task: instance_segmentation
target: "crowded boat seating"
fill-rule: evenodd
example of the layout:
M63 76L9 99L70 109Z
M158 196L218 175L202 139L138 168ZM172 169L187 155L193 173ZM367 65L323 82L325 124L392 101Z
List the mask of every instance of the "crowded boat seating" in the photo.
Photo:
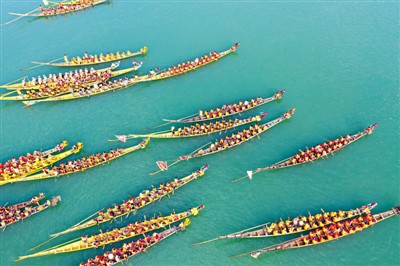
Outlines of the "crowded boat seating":
M58 196L41 204L40 201L45 197L44 193L40 193L39 195L32 198L31 200L21 203L7 207L6 206L2 207L0 205L0 229L4 229L8 226L19 221L22 221L27 218L48 208L57 205L57 202L62 199Z
M207 111L199 110L197 114L181 119L173 120L165 119L163 120L171 122L188 123L198 122L216 119L243 113L244 112L267 103L271 102L275 100L281 99L285 92L286 91L282 90L277 92L271 97L267 98L263 98L259 97L248 100L241 101L237 103L231 104L225 104L220 107L214 108Z
M121 79L112 81L109 79L135 71L141 67L142 63L134 61L132 67L114 71L110 70L116 67L116 66L103 70L97 71L93 69L89 71L87 69L83 70L75 71L78 76L71 80L67 80L66 82L60 81L56 83L48 82L46 76L39 80L41 84L34 87L17 88L13 87L11 92L6 93L0 96L0 100L34 100L57 99L61 96L66 96L73 97L75 92L76 94L89 95L109 86L113 88L120 86L125 82ZM37 83L38 82L35 78L33 82ZM82 73L82 79L78 78ZM106 81L110 81L107 86ZM42 82L46 79L46 83ZM52 76L53 79L56 76ZM25 91L23 94L22 90Z
M114 53L112 52L103 54L103 53L91 55L87 52L84 53L83 56L77 56L70 59L68 57L65 53L63 57L63 62L53 62L56 60L49 62L32 62L32 63L40 65L56 66L61 67L74 67L87 65L91 65L100 64L116 61L127 59L135 56L147 54L148 49L146 46L135 52L128 51L120 53L118 51ZM135 59L132 63L136 63ZM106 1L104 0L98 0L101 1Z
M17 179L13 179L13 182L18 182L38 180L55 177L59 177L70 174L78 172L84 171L91 168L108 163L113 160L137 150L146 148L147 144L149 143L150 139L148 139L140 143L139 144L125 149L119 148L115 150L113 149L108 152L93 154L88 157L83 157L79 159L69 161L64 163L60 163L58 166L54 166L51 168L43 168L42 171L44 172Z
M235 43L229 50L223 52L217 53L216 51L208 53L201 57L197 57L193 60L189 60L185 62L179 63L162 71L161 68L156 68L155 70L151 70L148 75L143 76L139 77L140 76L135 76L134 81L139 82L154 80L158 80L167 78L183 74L201 67L206 65L212 62L214 62L230 53L235 51L239 47L239 43Z
M248 119L244 120L240 120L237 118L234 120L225 121L225 120L218 121L214 123L206 124L204 123L200 125L200 124L191 125L190 127L185 126L183 129L180 126L176 131L174 127L171 128L171 132L172 136L183 136L181 137L196 135L210 134L212 133L230 129L231 128L242 125L245 122L255 121L259 121L261 119L256 119L261 117L259 116L255 117L251 117Z
M57 101L70 100L79 98L88 97L99 94L109 91L114 91L119 90L132 85L130 83L132 79L127 78L129 77L119 78L120 79L109 80L105 82L97 83L93 83L83 86L77 88L69 92L62 93L49 97L34 99L23 101L26 106L30 106L35 104L39 102L52 101ZM134 71L140 68L143 62L134 62L134 67L118 71L119 75L121 75L131 71ZM7 100L4 98L0 98L0 99Z
M106 266L113 265L118 263L122 263L132 257L140 253L146 252L147 249L151 247L157 243L178 232L185 230L190 223L189 218L186 218L184 222L180 223L179 226L175 226L171 228L165 230L159 233L154 233L150 236L143 235L143 238L138 239L138 240L123 244L121 248L114 248L110 251L105 252L103 255L99 255L92 259L92 257L85 262L80 263L80 266Z
M330 154L334 155L334 152L338 151L343 148L368 135L372 134L374 130L378 124L376 123L366 128L364 131L363 131L353 135L348 135L345 137L340 137L334 140L329 140L321 144L311 147L310 150L307 146L306 150L300 150L295 156L287 158L276 163L272 165L262 168L258 168L254 170L247 171L247 175L243 177L234 180L231 182L236 182L243 179L248 177L251 181L254 174L264 171L284 168L302 164L312 162L319 159L323 158L327 158Z
M68 233L90 227L107 222L120 217L129 215L131 213L136 213L140 209L148 205L160 200L166 196L170 197L177 189L202 176L208 169L208 165L206 165L189 175L185 177L180 179L176 178L172 181L166 183L162 183L157 187L152 186L151 190L146 190L142 191L139 195L135 197L131 196L128 200L124 200L122 204L115 204L111 207L108 207L105 211L101 210L98 213L96 217L84 220L84 222L77 224L70 228L62 232L51 235L56 236Z
M86 84L95 82L98 83L106 81L117 73L112 71L119 66L119 63L113 63L110 67L102 69L97 70L93 68L75 69L77 70L57 74L53 74L45 75L34 77L27 81L23 78L22 82L0 86L5 88L12 89L29 90L36 89L55 88L57 85L61 87L66 85L72 88L78 85Z
M250 123L260 121L268 113L263 113L260 115L254 116L241 120L237 118L233 120L223 120L212 123L207 124L203 122L202 124L197 123L193 125L189 126L185 126L182 128L175 129L175 127L171 127L171 130L161 132L139 135L141 134L117 135L117 140L124 142L128 139L144 137L153 138L179 138L192 137L210 134L228 130L237 127Z
M189 209L190 210L184 212L175 214L174 211L171 215L162 217L161 216L157 217L155 216L147 220L141 221L142 222L137 221L133 224L120 228L115 228L112 230L104 233L100 231L100 233L89 237L83 236L78 240L73 242L69 241L64 243L37 253L25 256L21 256L17 261L23 260L29 258L54 254L73 252L88 249L101 247L124 240L156 230L170 226L175 223L179 222L191 216L196 216L204 207L203 205Z
M243 238L250 237L260 237L275 236L298 233L321 227L360 215L363 213L370 213L370 210L376 206L376 203L372 203L366 206L363 206L355 210L345 211L340 210L336 212L324 212L320 214L305 216L298 216L293 219L288 219L284 221L282 219L278 222L267 225L260 230L256 230L251 232L243 233L241 237Z
M49 7L44 7L40 6L39 8L43 16L57 15L60 14L67 13L82 9L89 7L93 5L95 1L93 0L74 0L76 1L66 2L58 2L58 4L57 5L53 5Z
M212 153L218 152L235 146L245 142L255 137L264 132L270 128L287 119L291 118L291 116L294 112L294 109L286 113L281 117L270 122L260 125L259 126L257 122L255 125L251 126L247 129L245 129L240 132L234 133L230 136L226 136L226 137L212 143L208 148L204 150L200 149L193 157L197 157L206 155Z
M371 227L377 223L400 214L400 206L396 206L390 210L373 215L366 211L363 215L356 218L352 217L347 217L345 221L344 220L328 224L324 224L318 228L305 235L283 242L270 246L253 251L248 252L233 256L234 258L246 255L250 255L254 258L258 258L261 254L271 252L304 247L320 244L334 240L360 232L364 229Z
M216 141L207 148L203 149L204 146L194 151L188 155L181 156L177 159L173 160L169 167L167 162L168 161L157 161L156 163L160 170L152 173L149 175L154 175L162 171L166 171L171 166L176 164L181 161L188 160L199 157L205 156L219 152L234 147L252 139L257 136L271 128L286 120L291 118L295 111L295 109L291 109L280 117L276 119L261 125L256 124L251 126L247 129L242 130L241 132L233 133L231 135ZM208 147L208 144L204 145Z
M80 90L84 90L91 84L96 84L103 83L107 81L111 78L112 74L111 70L103 72L98 72L94 71L93 73L89 73L85 78L72 80L65 82L65 83L61 81L54 83L47 84L43 83L36 89L27 90L26 93L19 92L20 97L25 100L32 99L42 98L47 97L53 97L65 93L69 93Z
M63 101L77 99L101 94L106 92L120 90L127 88L138 83L143 82L158 80L170 77L172 77L167 71L163 71L156 67L156 71L152 70L149 75L138 76L136 75L133 77L126 77L122 79L110 81L104 83L96 84L96 83L91 86L83 88L79 88L78 90L71 93L63 93L49 97L39 98L30 100L28 99L22 102L27 106L31 106L41 102L58 101ZM238 43L233 45L231 49L225 51L218 54L218 59L225 56L236 50L239 45ZM41 65L64 66L73 66L66 62L62 63L47 63L33 62ZM195 67L179 73L182 74L199 67L218 60L216 59L202 64L195 63ZM0 100L6 100L4 97L5 95L0 96ZM136 64L136 69L140 68L141 64ZM19 101L23 98L18 98ZM176 76L177 74L172 75Z
M143 54L147 53L148 49L146 46L142 48L141 48L139 52L133 53L129 50L126 50L128 51L120 53L118 50L115 54L111 52L104 55L101 52L100 55L89 55L86 51L82 57L76 56L78 57L74 57L70 60L69 60L67 55L64 55L64 59L65 63L67 63L71 65L82 65L95 64L109 62L120 60L131 57L138 54Z
M79 152L83 146L82 142L77 144L73 146L70 150L60 153L56 155L50 155L46 157L42 157L38 156L34 157L30 156L27 156L28 160L22 164L18 163L14 163L6 166L2 168L2 172L0 182L0 186L8 183L12 183L14 179L24 178L25 177L33 174L48 166L53 164L69 156L70 155L75 154Z
M354 135L348 135L344 137L340 137L333 140L329 140L321 144L307 148L304 151L302 150L294 156L281 162L279 162L267 168L270 169L274 169L286 167L305 163L309 162L326 157L331 154L354 142L367 135L372 134L374 129L376 128L377 124L375 124L368 127L362 132L360 132Z
M30 173L38 171L44 167L52 163L54 154L61 151L68 145L68 141L63 141L52 149L44 152L39 151L35 151L24 156L20 156L19 158L13 158L9 160L4 163L0 163L0 181L4 181L26 175Z
M267 223L263 223L263 224L226 235L220 236L216 238L194 244L192 245L198 245L207 243L222 239L245 238L261 238L279 236L299 233L315 229L316 228L320 228L327 225L365 214L369 214L371 210L377 206L377 203L373 202L367 205L362 206L354 210L331 212L324 212L321 214L311 215L309 212L309 216L298 216L293 219L288 218L284 222L281 218L279 222Z

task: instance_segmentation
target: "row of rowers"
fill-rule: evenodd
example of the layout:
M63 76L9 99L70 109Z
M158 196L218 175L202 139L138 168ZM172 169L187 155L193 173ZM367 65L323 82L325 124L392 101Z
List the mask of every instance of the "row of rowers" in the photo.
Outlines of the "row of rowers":
M239 143L243 142L248 139L257 135L263 131L267 129L267 125L263 125L261 128L258 124L253 125L255 126L250 126L249 128L237 133L233 133L231 137L228 136L219 140L212 144L211 143L210 150L213 151L222 150L235 145ZM204 151L201 150L197 153L202 154Z
M104 56L101 52L100 55L89 55L86 51L82 57L74 57L70 60L69 60L67 55L64 55L64 61L71 64L76 65L92 63L96 63L113 61L126 58L126 57L130 57L134 54L132 52L128 50L127 52L116 52L116 54L112 53L107 53ZM142 49L141 47L139 54L143 54L147 52L147 47L143 47Z
M138 197L132 197L127 201L125 201L121 204L114 204L114 208L108 207L107 212L100 211L98 216L94 219L97 223L101 223L102 221L111 219L130 212L134 210L138 209L149 203L153 202L172 192L173 191L182 184L182 181L178 179L173 180L175 181L171 181L165 184L160 184L160 188L153 187L151 191L147 190L140 193Z
M216 121L215 123L210 123L208 124L204 123L201 125L197 123L195 125L191 125L190 127L186 126L182 128L180 127L176 130L175 131L175 127L171 127L171 132L173 136L187 136L205 134L232 128L233 127L239 126L247 121L256 121L256 117L251 117L243 121L237 118L234 120L230 119L229 121L224 120L220 121Z
M62 163L58 166L54 166L54 167L50 169L44 168L43 171L46 174L52 176L57 176L57 175L70 173L78 171L92 167L96 165L104 163L110 160L123 154L125 152L121 147L116 150L110 150L110 152L106 152L94 154L90 155L88 158L84 157L73 161L69 161L66 164Z
M15 178L35 170L50 162L51 158L50 156L48 157L43 156L43 153L39 152L34 152L33 155L29 154L25 157L21 156L18 161L14 158L10 160L3 164L0 163L0 170L1 180L7 180L11 178Z
M321 229L317 229L314 231L310 232L307 236L303 237L300 241L302 241L301 245L315 244L338 238L345 235L352 234L365 228L375 223L376 221L372 215L368 214L368 215L355 218L350 221L348 220L344 222L334 223L329 226L325 226Z
M162 234L154 233L150 236L145 236L145 238L141 238L137 240L128 243L124 243L121 248L114 248L110 251L105 252L103 255L97 255L94 259L90 258L87 262L80 263L80 266L104 266L113 265L123 260L125 260L139 253L146 251L147 248L162 240L163 237ZM183 227L183 224L179 225Z
M255 99L254 98L249 101L246 100L246 101L227 105L225 104L220 108L216 108L216 110L212 109L210 111L206 111L200 110L199 113L198 119L205 119L216 118L229 115L235 113L241 112L259 105L263 102L263 98L259 97Z
M47 205L51 205L50 201L46 201L45 205L40 205L39 202L40 198L36 196L37 197L35 197L31 199L31 203L26 205L22 207L16 207L12 206L8 207L0 207L0 228L4 227L15 222L23 219L30 216L38 211L42 210ZM37 206L32 206L32 205L36 205Z
M70 12L72 11L81 9L88 6L93 5L94 0L77 0L67 3L65 3L59 2L56 7L52 6L47 8L40 5L40 9L43 15L49 15L60 14Z
M127 86L131 84L132 80L127 77L123 78L122 78L110 81L104 83L94 84L90 87L84 88L79 88L79 89L75 91L80 97L87 96L88 96L106 91L117 89L119 89L125 86Z
M50 85L57 84L62 85L67 84L72 86L72 85L90 82L97 81L104 76L111 75L111 69L105 69L101 71L95 70L94 68L86 69L81 69L73 71L65 72L64 74L60 73L58 75L54 74L49 74L49 76L43 75L44 76L33 77L30 81L26 81L23 79L22 83L23 87L28 87L40 85Z
M343 137L333 140L328 141L320 145L314 146L310 149L306 148L308 149L305 151L301 151L293 157L288 161L285 163L288 165L306 162L312 160L317 159L328 154L332 153L332 152L340 149L345 146L349 144L349 143L353 138L352 136L348 135L345 138Z
M21 176L30 173L47 166L52 163L52 155L43 153L44 152L39 152L35 151L32 156L29 152L26 157L21 155L18 160L14 158L10 160L3 164L0 163L0 176L1 176L0 180L7 180ZM73 146L73 150L77 148L77 146Z
M124 79L120 78L119 80L107 81L110 77L109 75L103 75L101 79L97 81L100 83L94 82L91 84L84 83L80 84L76 84L73 86L63 85L65 86L58 86L58 85L51 87L53 88L46 87L46 89L34 90L29 90L24 94L20 95L25 99L36 99L46 97L52 97L57 96L63 94L76 92L81 96L86 96L94 94L100 92L110 90L124 86L129 85L129 80L126 76Z
M86 246L96 247L105 245L111 242L119 241L126 238L130 237L134 235L138 235L160 228L164 228L168 225L180 219L178 216L171 216L173 215L164 217L160 216L157 218L152 218L149 220L137 221L133 224L129 224L125 227L121 228L114 228L113 230L98 234L90 236L91 237L83 236L81 238L82 242L86 244Z
M209 55L206 54L199 59L199 57L196 57L196 59L191 61L183 62L177 65L178 66L174 65L174 67L169 67L168 70L168 74L170 75L174 75L182 73L190 70L216 60L220 57L220 54L214 51L215 52L210 52Z
M339 211L337 212L332 212L321 214L316 214L315 216L309 215L308 217L302 216L297 217L292 220L281 221L278 223L271 223L267 228L267 233L275 235L279 234L283 234L292 233L297 231L301 231L308 230L312 228L322 227L322 226L336 222L348 218L352 215L350 212Z

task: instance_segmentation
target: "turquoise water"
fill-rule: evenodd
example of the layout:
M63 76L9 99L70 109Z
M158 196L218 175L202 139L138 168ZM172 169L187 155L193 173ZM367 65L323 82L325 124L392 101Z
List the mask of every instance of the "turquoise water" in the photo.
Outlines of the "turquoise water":
M65 139L72 143L82 141L86 146L76 158L118 147L127 147L140 141L133 140L126 144L106 141L116 134L141 133L142 129L161 124L163 118L179 118L203 109L257 96L269 96L279 89L286 89L287 93L281 101L269 104L248 113L268 112L267 120L272 120L293 107L297 109L293 118L264 133L260 138L219 154L181 163L164 173L150 177L149 173L157 170L155 161L172 159L188 153L220 136L216 135L183 140L152 140L147 148L118 159L109 165L57 179L0 186L0 204L20 202L41 191L50 196L61 195L63 200L59 206L10 227L0 234L0 265L15 265L12 260L29 253L28 249L48 239L48 235L67 228L100 209L174 177L181 177L207 163L211 166L205 176L176 192L174 196L144 209L125 220L102 226L102 230L124 225L159 212L182 211L203 203L207 207L196 217L186 231L159 244L148 252L130 260L128 265L262 265L299 265L303 264L322 265L365 264L394 265L400 262L399 217L394 218L354 236L315 247L265 255L256 260L249 257L230 260L229 256L283 241L290 237L258 240L226 240L195 247L190 244L270 221L317 211L355 208L372 201L380 203L375 212L384 211L400 203L399 178L399 33L398 29L399 7L398 2L309 2L113 1L83 12L53 19L22 19L1 29L1 84L11 81L25 75L36 75L62 71L56 68L39 68L26 73L18 70L30 66L30 61L49 61L64 54L79 55L86 51L93 53L149 47L148 55L141 58L144 62L141 74L156 67L166 67L214 50L221 51L240 41L241 45L237 52L213 64L186 75L157 82L136 85L126 90L85 99L59 103L45 103L29 108L21 108L21 104L1 102L0 161L41 148L46 149ZM348 147L327 161L257 175L252 182L229 183L244 174L246 170L269 165L293 154L300 148L317 144L331 138L360 131L376 121L380 124L373 134ZM44 257L23 261L18 265L75 265L104 251L100 249ZM14 19L7 12L27 12L37 7L40 1L1 1L1 23ZM95 233L96 227L59 238L45 248L80 236Z

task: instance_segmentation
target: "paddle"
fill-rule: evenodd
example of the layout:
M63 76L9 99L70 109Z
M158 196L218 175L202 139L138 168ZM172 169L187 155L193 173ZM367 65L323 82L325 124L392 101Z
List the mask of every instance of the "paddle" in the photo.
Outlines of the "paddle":
M267 226L270 223L265 223L267 224L263 224L259 225L236 232L228 234L231 235L236 234L248 231L256 228L261 227L265 225ZM191 245L194 246L195 246L211 242L215 241L219 239L224 238L220 236L219 237L212 239L201 242L195 243Z
M13 85L13 83L18 82L16 81L22 80L28 77L29 76L25 76L25 77L20 78L13 81L12 81L0 86L0 88L7 88L8 85Z
M48 64L53 63L60 60L64 58L65 57L61 57L56 59L55 59L51 61L41 64L36 65L32 67L20 69L20 71L25 71L41 67Z
M1 24L0 26L4 26L12 23L34 12L39 10L39 8L37 8L27 13L21 15L17 15L20 16L8 22ZM14 15L15 14L9 13L10 14Z
M196 113L194 114L190 115L186 117L181 118L176 120L170 120L164 119L162 120L167 121L169 122L150 128L147 128L142 131L147 131L157 128L170 124L175 122L179 122L181 120L189 118L194 116L198 114Z
M84 219L71 227L68 229L62 232L50 235L53 236L51 237L57 236L68 233L70 232L66 232L67 230L72 229L80 225L84 222L88 220L100 212L98 211L96 211L96 212L89 216ZM103 210L102 208L101 210Z

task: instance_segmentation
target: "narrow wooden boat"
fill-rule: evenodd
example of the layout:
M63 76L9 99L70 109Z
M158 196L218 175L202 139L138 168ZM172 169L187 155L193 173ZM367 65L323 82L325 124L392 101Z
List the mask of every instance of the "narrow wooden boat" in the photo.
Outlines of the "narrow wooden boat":
M78 142L76 146L75 144L70 150L57 154L53 156L53 155L46 156L41 159L36 161L27 168L25 166L25 172L19 172L19 174L13 173L15 174L11 175L7 174L2 168L2 173L0 179L0 186L8 183L12 182L13 179L22 178L33 174L43 169L44 168L49 166L71 155L79 152L83 146L83 144Z
M128 217L132 213L136 214L138 210L156 202L167 196L173 195L176 190L180 188L199 177L203 176L208 169L208 165L205 165L198 170L183 178L179 179L176 178L166 184L161 183L158 188L153 186L151 190L144 190L136 197L130 197L130 199L120 204L115 204L113 208L109 207L106 211L101 210L90 216L66 230L51 235L53 238L61 235L95 226L124 216Z
M251 181L253 176L253 175L266 170L272 170L295 166L303 164L312 162L312 163L316 160L328 157L331 153L332 155L336 152L360 139L368 135L372 134L374 130L378 124L376 123L366 128L364 131L351 135L347 135L346 137L341 137L335 140L330 140L322 144L317 145L305 151L299 150L301 152L292 157L287 158L276 163L270 166L263 168L258 168L255 170L247 171L247 176ZM245 178L246 176L241 178L234 180L234 182Z
M70 95L74 93L80 93L76 91L84 90L97 85L103 82L105 82L115 77L127 74L127 73L132 72L138 70L141 66L141 64L137 64L133 66L133 67L115 71L112 71L111 76L101 82L97 81L92 81L87 83L83 83L78 86L73 87L69 86L64 87L60 89L53 89L48 92L44 92L41 88L37 87L38 88L19 89L15 89L7 93L0 95L0 100L7 101L34 101L57 97ZM25 90L27 92L21 92ZM33 90L36 93L32 93ZM39 92L36 91L39 90Z
M152 71L147 75L139 77L135 77L134 80L141 82L160 80L183 74L197 69L209 64L217 61L221 58L224 57L233 52L239 47L240 43L235 43L231 48L225 51L218 53L214 52L214 53L210 52L210 56L206 55L199 59L198 57L194 60L189 60L187 63L183 62L182 65L179 62L178 67L170 67L166 70L162 70Z
M4 213L5 210L9 211L13 210L17 210L22 209L28 206L30 206L37 203L44 198L45 198L45 194L43 193L39 193L39 195L37 196L32 197L30 200L12 205L8 206L6 206L7 204L3 205L5 206L0 206L0 213Z
M295 109L291 109L278 118L266 123L259 126L256 124L254 127L252 126L240 132L235 133L230 137L223 138L216 142L211 144L209 143L199 148L187 155L181 156L178 159L172 160L172 162L169 166L167 161L157 161L156 163L160 170L149 175L153 175L159 173L159 172L168 170L168 168L182 161L189 160L195 158L209 155L213 154L235 147L248 141L258 136L262 133L284 121L291 118L295 111ZM209 146L209 147L203 150L204 146Z
M38 80L39 78L34 81L30 80L30 81L25 82L26 77L22 77L24 78L18 79L18 82L13 82L5 84L0 86L0 88L5 88L9 90L36 90L40 89L41 85ZM137 68L133 67L120 70L114 70L119 66L119 62L115 63L111 63L113 64L109 67L100 69L95 69L93 74L97 74L105 72L110 71L110 78L112 78L126 74L131 72L137 70ZM80 73L85 72L85 69L80 69L78 70L72 71L61 74L62 78L65 79L70 78L71 72L74 79L76 72ZM59 78L60 74L50 74L46 76L47 80L46 86L56 85L56 82L50 80L50 77L55 77ZM87 81L76 79L87 86L93 85L97 81L86 82ZM89 71L91 70L87 69Z
M75 92L70 94L66 94L59 96L36 100L23 102L26 106L30 106L41 102L60 101L64 101L82 98L86 98L92 96L99 95L108 92L121 90L132 86L138 83L156 80L163 79L176 76L190 72L206 65L210 63L218 61L221 58L235 51L240 44L234 44L229 50L219 53L217 58L211 59L205 63L201 63L192 60L190 63L191 67L178 73L169 74L167 70L151 71L149 75L137 76L131 78L127 78L122 81L112 84L103 84L101 87L99 86L88 88L81 92Z
M327 227L313 231L306 235L277 244L253 251L234 256L235 257L251 254L252 258L257 258L262 254L281 250L285 250L313 246L335 240L360 232L364 229L371 227L377 223L400 214L400 206L397 206L388 211L372 215L370 214L356 218L350 221L334 223Z
M118 51L114 56L114 53L106 54L106 56L101 55L87 56L93 60L85 60L86 55L81 58L80 57L74 58L69 61L65 54L64 58L64 62L58 62L60 63L54 62L49 63L41 62L33 62L31 63L42 65L54 66L59 67L76 67L93 65L100 64L108 63L116 61L123 60L134 57L135 56L147 54L148 48L145 46L136 52L132 52L128 51L121 54L120 55Z
M170 130L154 133L139 135L141 134L116 135L117 140L124 142L129 139L136 138L141 138L145 137L150 138L185 138L199 136L208 135L224 131L251 123L260 121L264 118L267 113L263 112L261 115L253 116L241 120L237 119L228 121L224 120L218 121L214 123L205 124L201 125L199 124L188 127L178 128L176 131L174 127Z
M29 13L23 14L10 12L9 14L17 16L26 17L48 17L66 14L79 11L84 9L98 5L110 1L108 0L96 0L86 1L82 0L82 1L77 0L78 1L64 3L60 2L65 6L72 7L69 9L65 8L64 10L58 10L53 12L49 11L50 12ZM52 2L55 3L47 8L55 8L56 10L58 2ZM80 2L82 2L82 4L76 4Z
M168 216L160 217L154 217L148 220L138 221L125 227L120 228L116 228L111 231L94 235L90 237L82 236L81 239L71 243L67 242L34 254L19 257L16 261L20 261L25 259L30 258L54 254L64 253L96 248L101 247L131 238L163 228L185 219L191 216L196 216L204 207L203 205L192 208L187 211L178 214L172 213Z
M201 110L197 113L184 118L174 120L168 119L164 119L164 121L178 123L187 123L202 122L204 121L218 119L234 115L240 114L244 112L260 106L282 98L286 90L282 90L276 92L273 96L266 98L257 97L256 99L246 100L231 104L227 105L226 104L220 107L206 111Z
M123 156L137 150L146 148L146 147L150 140L150 138L146 139L148 140L142 142L137 145L130 147L124 149L120 148L116 150L112 150L108 153L93 155L87 158L74 160L73 162L67 162L63 164L66 167L60 168L59 166L55 166L51 169L44 168L42 173L34 175L12 179L9 183L40 180L51 178L59 177L75 173L82 172L94 167L106 164L113 160ZM88 158L92 158L92 163L89 162Z
M181 231L185 230L190 223L190 219L186 218L184 222L180 223L178 226L174 226L159 233L153 233L151 236L149 235L139 239L125 244L120 248L114 248L110 251L105 252L104 255L97 256L93 258L88 259L87 262L80 263L80 266L94 266L109 265L113 265L127 261L132 257L141 253L145 252L156 244Z
M328 225L334 223L355 217L355 216L359 216L364 213L370 213L371 209L377 206L377 203L373 202L365 206L362 206L353 210L343 211L339 210L336 212L324 212L321 214L311 215L309 212L309 216L298 216L293 219L284 221L281 218L280 222L266 223L250 228L237 232L226 235L220 236L216 238L194 244L192 245L198 245L207 243L222 239L249 238L259 238L272 237L295 234L323 227Z
M54 197L52 200L48 200L44 203L39 205L39 201L44 198L44 194L42 193L41 193L36 202L37 202L37 206L32 206L32 204L31 204L33 199L28 203L24 204L24 207L18 208L20 209L15 210L13 217L6 217L2 219L0 219L0 228L4 231L6 227L19 221L22 221L28 218L49 208L49 207L53 207L56 206L59 201L61 201L61 197L59 196Z

